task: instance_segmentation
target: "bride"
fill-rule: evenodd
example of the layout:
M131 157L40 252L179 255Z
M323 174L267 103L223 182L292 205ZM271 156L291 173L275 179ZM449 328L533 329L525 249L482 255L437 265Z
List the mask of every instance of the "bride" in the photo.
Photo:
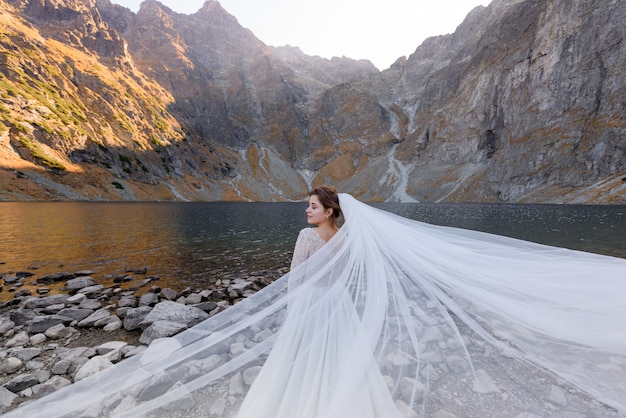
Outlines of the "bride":
M327 185L311 191L307 213L309 223L318 227L301 230L295 248L291 272L245 300L174 337L155 341L145 352L11 412L6 416L147 417L333 418L615 416L626 414L626 303L626 260L547 246L479 232L424 224L373 208ZM337 227L342 211L345 223Z

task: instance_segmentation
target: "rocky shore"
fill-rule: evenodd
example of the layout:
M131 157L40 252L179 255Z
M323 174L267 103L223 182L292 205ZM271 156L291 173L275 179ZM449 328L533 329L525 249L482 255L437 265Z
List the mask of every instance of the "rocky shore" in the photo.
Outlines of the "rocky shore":
M210 289L175 289L158 287L159 276L147 276L147 268L140 268L115 277L107 276L114 283L108 287L94 280L92 271L61 272L36 278L32 272L9 272L1 275L3 291L12 293L13 298L0 306L0 414L16 408L23 402L41 397L93 374L146 349L153 340L174 335L198 323L266 286L281 273L261 272L245 277L219 278Z

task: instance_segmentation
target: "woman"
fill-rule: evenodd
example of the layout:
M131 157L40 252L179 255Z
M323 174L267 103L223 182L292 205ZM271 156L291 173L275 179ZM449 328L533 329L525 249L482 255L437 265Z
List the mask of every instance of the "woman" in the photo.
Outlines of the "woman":
M626 413L626 303L626 260L552 247L479 232L430 225L413 221L373 208L344 193L335 197L333 188L321 188L309 198L308 219L319 228L302 231L295 252L293 268L288 274L245 300L178 335L155 343L143 353L13 412L12 416L88 416L240 417L275 418L279 416L327 418L397 417L616 416ZM339 211L324 198L327 193L331 202L338 203L346 221L339 230L325 218L332 208L333 220Z
M389 417L403 417L398 411L371 353L358 339L360 323L358 314L353 305L351 296L343 283L319 281L290 302L287 317L274 346L248 393L238 414L239 418L271 417L275 418L355 417L364 418ZM338 231L337 221L341 212L336 188L330 186L322 186L311 191L306 211L308 223L318 227L303 229L298 236L291 265L292 274L290 288L296 288L295 281L306 281L308 274L304 272L294 273L300 265L332 239ZM350 381L358 377L357 385Z

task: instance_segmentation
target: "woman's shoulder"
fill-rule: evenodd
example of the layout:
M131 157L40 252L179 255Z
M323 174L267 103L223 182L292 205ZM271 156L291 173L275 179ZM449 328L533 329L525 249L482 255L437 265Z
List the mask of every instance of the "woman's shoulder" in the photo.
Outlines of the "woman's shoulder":
M299 236L309 237L315 235L317 235L312 227L308 227L301 229L299 233Z

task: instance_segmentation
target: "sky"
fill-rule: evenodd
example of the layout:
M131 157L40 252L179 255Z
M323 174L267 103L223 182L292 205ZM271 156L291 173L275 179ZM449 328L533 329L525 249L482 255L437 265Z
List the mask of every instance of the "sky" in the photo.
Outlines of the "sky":
M368 59L381 70L386 69L401 56L410 56L426 37L452 33L470 11L478 5L488 6L490 0L260 0L218 0L223 8L236 18L241 25L249 29L264 43L271 46L297 45L305 54L328 58L344 56L355 59ZM177 13L191 14L196 12L204 5L204 0L158 0ZM142 0L110 0L137 12Z

